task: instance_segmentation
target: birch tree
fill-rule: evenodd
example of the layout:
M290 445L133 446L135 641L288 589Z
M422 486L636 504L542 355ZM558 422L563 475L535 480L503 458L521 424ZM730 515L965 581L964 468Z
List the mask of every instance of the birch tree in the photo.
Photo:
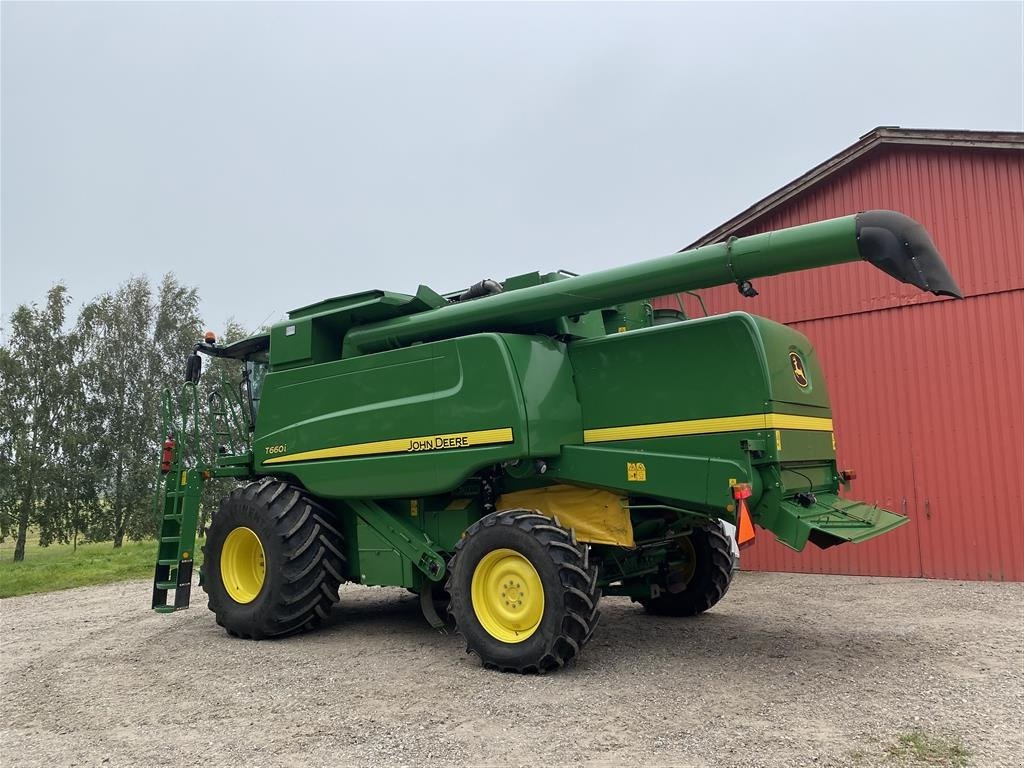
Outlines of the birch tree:
M7 344L0 348L0 536L15 536L14 561L23 561L29 527L38 527L42 544L68 540L83 522L79 516L68 514L71 509L80 510L93 495L74 468L87 437L76 425L81 418L81 384L75 364L76 335L64 331L66 309L70 299L65 285L57 284L50 289L44 306L21 305L12 313Z
M113 292L102 295L83 308L77 325L84 341L82 368L96 431L96 467L103 473L97 479L103 492L103 513L97 522L95 535L112 539L115 548L122 546L125 537L140 538L154 534L157 524L152 498L157 486L156 463L161 439L160 395L164 386L176 387L180 384L185 357L200 336L197 289L182 286L172 274L165 275L155 296L146 278L132 278Z

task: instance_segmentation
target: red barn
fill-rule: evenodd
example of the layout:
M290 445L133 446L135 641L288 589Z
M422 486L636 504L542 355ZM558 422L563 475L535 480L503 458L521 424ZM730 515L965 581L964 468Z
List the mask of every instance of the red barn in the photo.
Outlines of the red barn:
M930 233L965 295L965 300L936 299L864 265L850 264L754 281L761 295L746 300L731 286L701 292L711 314L740 309L785 323L807 335L821 356L832 399L839 464L859 473L851 495L909 515L912 523L868 543L794 553L761 531L756 544L742 555L744 569L984 580L1024 580L1024 144L1024 133L883 128L866 133L859 141L692 243L687 248L871 209L894 209L921 221ZM655 308L679 308L675 296L655 300ZM683 299L691 318L703 312L688 295Z

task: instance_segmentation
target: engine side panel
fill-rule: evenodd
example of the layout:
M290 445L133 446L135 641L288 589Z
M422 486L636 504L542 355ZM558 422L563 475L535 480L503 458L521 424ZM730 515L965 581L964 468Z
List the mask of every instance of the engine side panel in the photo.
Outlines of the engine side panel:
M528 454L527 409L516 369L504 340L498 334L482 334L296 369L272 372L266 376L253 448L257 472L292 477L313 493L324 498L365 497L388 498L424 495L451 490L477 469Z

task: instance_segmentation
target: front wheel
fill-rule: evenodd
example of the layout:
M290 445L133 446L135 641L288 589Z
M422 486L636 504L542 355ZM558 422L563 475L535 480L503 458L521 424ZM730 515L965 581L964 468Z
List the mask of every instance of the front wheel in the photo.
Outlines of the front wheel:
M302 489L284 482L267 478L238 488L225 497L211 522L205 548L203 585L209 596L208 606L216 615L217 622L231 634L254 639L286 635L313 628L325 618L339 599L339 586L343 578L342 539L327 510L305 494Z
M597 567L589 561L589 546L576 541L572 532L558 525L557 521L534 510L516 509L492 513L470 526L458 544L450 566L450 577L446 586L451 598L450 613L467 643L467 651L477 654L485 667L506 671L541 673L561 667L578 656L598 624L600 591L597 586Z

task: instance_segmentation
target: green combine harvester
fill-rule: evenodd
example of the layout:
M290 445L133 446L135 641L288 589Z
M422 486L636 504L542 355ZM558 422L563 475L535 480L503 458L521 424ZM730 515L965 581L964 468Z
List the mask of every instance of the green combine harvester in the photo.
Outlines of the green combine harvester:
M424 286L413 295L368 290L295 309L267 333L222 346L209 334L187 361L184 388L166 396L161 532L152 607L165 613L189 606L199 501L205 480L229 476L241 484L222 500L208 531L200 579L218 623L233 635L260 640L311 629L332 612L342 583L404 587L418 594L424 615L435 628L452 623L485 666L512 672L546 672L577 658L597 626L601 595L629 596L654 614L691 617L720 601L731 583L733 559L722 521L735 525L740 546L753 541L755 524L795 550L869 540L907 522L907 517L838 495L854 475L837 467L830 405L823 373L809 339L786 326L742 312L692 319L655 317L648 298L731 284L746 296L757 295L751 281L764 276L862 260L923 291L960 298L960 292L923 227L898 212L870 212L742 238L587 275L527 273L444 297ZM238 360L242 383L199 396L201 355ZM201 455L212 434L216 457Z

